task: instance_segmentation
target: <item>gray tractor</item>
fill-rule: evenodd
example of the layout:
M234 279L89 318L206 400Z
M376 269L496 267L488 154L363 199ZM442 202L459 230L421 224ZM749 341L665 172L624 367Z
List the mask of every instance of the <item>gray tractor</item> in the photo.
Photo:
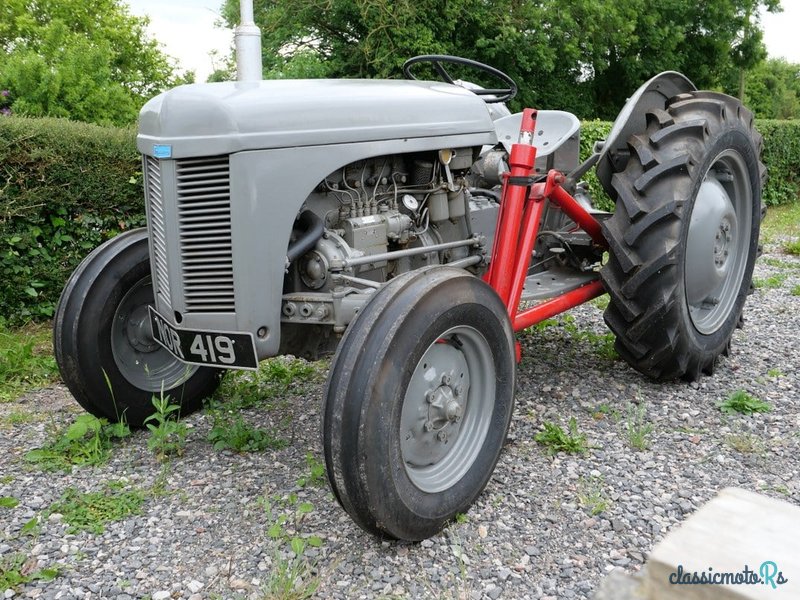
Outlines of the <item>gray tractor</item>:
M150 100L142 109L137 141L143 161L148 228L123 233L95 250L79 266L64 288L54 323L55 353L63 379L81 406L95 415L139 426L152 411L152 395L168 394L185 415L199 408L227 369L257 369L260 360L285 353L311 358L335 352L323 399L322 439L328 478L338 501L361 527L378 535L417 541L434 534L455 514L466 511L488 482L499 456L511 418L519 347L513 333L605 292L611 297L604 319L615 335L617 352L636 370L657 380L692 379L712 371L719 355L727 354L748 293L758 245L763 168L752 114L734 97L697 90L687 78L672 71L655 76L633 94L593 157L579 164L579 121L569 113L545 110L510 114L504 104L517 90L509 76L485 65L449 56L422 56L407 61L401 80L260 80L260 67L236 82L179 86ZM592 167L617 207L612 214L595 209L581 178ZM488 89L452 78L453 65L468 66L498 82ZM417 80L416 68L430 66L440 80Z

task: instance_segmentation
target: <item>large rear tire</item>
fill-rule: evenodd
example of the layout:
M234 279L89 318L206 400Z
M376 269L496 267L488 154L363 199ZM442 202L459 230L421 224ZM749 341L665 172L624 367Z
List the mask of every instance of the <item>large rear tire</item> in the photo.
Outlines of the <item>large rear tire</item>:
M761 212L761 192L764 167L759 161L761 137L753 126L753 115L737 100L721 93L693 92L671 98L664 110L653 110L647 114L647 130L629 139L630 158L624 171L615 174L611 182L617 196L616 211L602 226L610 247L610 258L600 274L611 299L603 317L616 336L616 347L621 356L639 372L660 381L680 377L694 381L702 372L711 373L720 354L727 353L750 287L757 252Z
M515 369L512 329L504 305L489 285L461 270L440 266L404 274L385 286L350 325L334 359L324 392L323 443L328 477L337 499L358 525L375 535L413 541L431 537L458 513L466 511L488 483L505 440L513 409Z
M54 320L54 350L61 377L80 405L90 413L114 422L123 420L132 426L141 426L146 418L154 412L152 397L162 392L182 407L179 414L184 415L201 408L203 398L211 394L220 383L220 370L187 365L177 360L153 340L146 308L154 302L150 273L150 266L146 229L136 229L122 234L104 243L83 260L68 281L61 295Z

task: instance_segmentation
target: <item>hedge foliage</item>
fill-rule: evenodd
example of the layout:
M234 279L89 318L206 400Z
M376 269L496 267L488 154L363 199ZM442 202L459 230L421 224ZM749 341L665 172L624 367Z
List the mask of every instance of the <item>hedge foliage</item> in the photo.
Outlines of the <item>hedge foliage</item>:
M94 247L123 230L143 225L145 221L140 160L135 148L133 129L106 128L56 119L34 119L0 116L0 291L0 315L14 322L51 316L65 281L76 266Z
M14 322L51 317L64 282L77 265L94 247L124 230L145 224L140 159L135 149L133 129L106 128L56 119L35 119L0 117L0 316ZM772 205L797 201L800 194L800 122L760 121L756 124L764 136L763 159L769 169L770 177L764 195L765 203ZM581 139L581 158L587 158L594 141L605 138L611 126L610 122L592 121L583 124ZM596 204L601 208L612 209L612 204L592 172L587 179Z

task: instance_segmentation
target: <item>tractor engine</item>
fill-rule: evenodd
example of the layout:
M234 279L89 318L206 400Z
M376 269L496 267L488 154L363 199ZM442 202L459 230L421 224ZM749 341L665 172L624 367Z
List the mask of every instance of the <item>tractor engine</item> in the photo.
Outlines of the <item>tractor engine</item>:
M481 147L466 147L407 155L381 156L351 163L325 177L307 198L295 223L287 255L290 261L286 273L282 306L283 352L312 357L333 348L335 340L329 333L341 333L360 307L382 283L402 273L428 265L455 264L479 273L487 264L499 208L499 192L475 187L476 176L472 170ZM308 325L328 326L312 335L308 335ZM293 335L294 326L304 327ZM319 342L331 341L330 348Z

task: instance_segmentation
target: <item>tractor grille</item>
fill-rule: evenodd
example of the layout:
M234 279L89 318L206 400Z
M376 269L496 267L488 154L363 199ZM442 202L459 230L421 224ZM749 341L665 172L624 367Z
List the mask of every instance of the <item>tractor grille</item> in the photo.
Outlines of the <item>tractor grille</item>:
M227 156L183 159L176 160L176 184L183 284L186 313L235 313L231 223L229 160Z
M145 188L149 210L149 221L153 253L153 262L152 271L154 275L154 285L157 304L168 314L171 310L166 240L166 231L160 162L154 158L145 155L144 160Z

